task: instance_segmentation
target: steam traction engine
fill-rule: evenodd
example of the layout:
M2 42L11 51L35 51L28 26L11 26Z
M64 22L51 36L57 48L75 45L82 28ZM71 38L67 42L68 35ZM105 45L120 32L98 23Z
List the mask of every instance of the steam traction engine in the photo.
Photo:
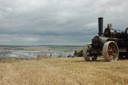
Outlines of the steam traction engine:
M84 59L87 61L91 60L95 61L96 60L98 56L103 56L106 61L115 61L119 58L120 59L128 59L128 28L125 28L127 29L123 32L117 32L117 31L113 29L111 24L108 24L107 28L105 30L103 34L103 19L101 16L99 19L98 17L99 33L98 32L99 36L94 36L93 40L92 38L92 42L91 44L87 44L84 46L83 53Z

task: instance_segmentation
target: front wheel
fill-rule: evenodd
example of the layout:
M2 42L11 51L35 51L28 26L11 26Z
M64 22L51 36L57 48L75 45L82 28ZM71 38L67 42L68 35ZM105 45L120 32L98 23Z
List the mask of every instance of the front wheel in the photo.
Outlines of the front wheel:
M103 47L103 55L105 60L108 61L117 61L119 54L119 50L117 44L113 41L109 41L105 43Z
M87 44L84 46L83 53L83 54L85 61L89 61L90 59L88 55L89 55L88 50L89 49L91 48L91 44Z
M90 48L91 50L91 44L87 44L84 46L83 53L83 54L85 61L90 61L92 58L92 62L93 61L97 60L97 56L90 56L89 52L88 51Z

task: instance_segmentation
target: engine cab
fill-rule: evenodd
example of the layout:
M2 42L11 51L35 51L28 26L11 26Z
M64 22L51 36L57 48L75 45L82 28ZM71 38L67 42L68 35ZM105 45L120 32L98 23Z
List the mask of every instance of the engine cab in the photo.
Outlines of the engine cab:
M111 23L109 24L108 25L104 32L104 36L107 37L115 37L116 35L116 31L112 28L112 24Z

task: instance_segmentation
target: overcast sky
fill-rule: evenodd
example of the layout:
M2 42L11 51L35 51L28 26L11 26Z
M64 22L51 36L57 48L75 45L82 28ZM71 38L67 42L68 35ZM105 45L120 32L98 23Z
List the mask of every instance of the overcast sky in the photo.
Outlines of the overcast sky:
M104 17L104 28L108 25L106 24L112 22L113 28L117 29L125 30L126 27L128 27L128 0L0 0L0 45L83 45L89 42L91 42L91 40L98 32L98 27L97 18L100 17Z

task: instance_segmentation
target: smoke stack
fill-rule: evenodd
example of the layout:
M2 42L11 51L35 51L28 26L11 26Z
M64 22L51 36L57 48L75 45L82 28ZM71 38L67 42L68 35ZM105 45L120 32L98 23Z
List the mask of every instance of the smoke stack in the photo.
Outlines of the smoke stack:
M101 36L103 35L103 17L99 17L98 20L99 30L99 34L98 32L99 36Z

